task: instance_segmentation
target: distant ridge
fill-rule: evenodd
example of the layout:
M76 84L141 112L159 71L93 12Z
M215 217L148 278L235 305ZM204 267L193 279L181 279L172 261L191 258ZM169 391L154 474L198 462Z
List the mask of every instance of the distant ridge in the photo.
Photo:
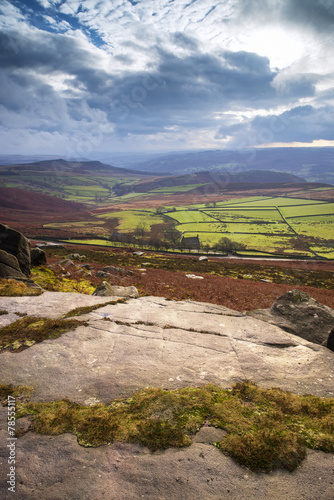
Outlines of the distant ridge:
M38 161L30 163L16 164L3 165L0 167L0 171L3 175L16 172L33 170L36 171L48 171L53 170L58 173L62 172L96 172L101 171L116 174L126 174L150 176L163 176L168 174L162 173L143 172L136 170L116 167L111 165L105 164L98 161L69 161L61 158L51 159Z
M131 189L136 192L144 192L165 187L169 187L196 184L214 185L218 189L226 188L231 184L249 184L256 185L269 184L273 185L290 183L305 183L306 181L301 177L284 172L262 171L255 170L234 174L227 172L200 172L179 176L176 175L157 179L149 182L143 181L134 185Z

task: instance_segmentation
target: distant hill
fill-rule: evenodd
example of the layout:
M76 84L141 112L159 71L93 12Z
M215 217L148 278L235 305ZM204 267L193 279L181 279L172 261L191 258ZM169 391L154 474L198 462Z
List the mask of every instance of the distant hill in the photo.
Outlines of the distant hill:
M59 173L62 172L71 172L75 173L86 172L94 173L101 172L119 175L133 174L146 176L159 175L165 175L160 173L156 174L152 174L151 172L139 172L131 169L114 167L114 166L102 163L99 161L70 161L59 158L57 159L53 159L38 161L30 163L4 165L0 166L0 175L13 175L28 171L51 172Z
M36 192L13 188L6 188L0 187L0 207L17 211L41 212L46 213L55 213L59 214L64 213L79 212L88 210L84 205Z
M204 150L189 152L178 152L161 155L141 162L127 164L132 169L157 173L162 172L168 172L172 175L188 174L200 171L227 171L233 173L251 170L272 170L278 172L285 172L302 177L311 182L324 182L328 184L334 184L334 148L330 147L316 148L271 148L240 150Z
M183 186L196 184L215 185L217 189L226 188L231 184L244 184L244 183L257 185L268 184L304 183L306 182L304 178L287 173L257 170L234 174L226 172L201 172L179 176L172 176L156 179L150 182L143 181L128 188L135 192L146 192L166 187Z
M132 184L139 181L162 177L161 173L152 175L149 171L143 173L130 169L116 167L96 161L69 161L61 159L49 159L26 164L0 165L0 186L8 188L12 187L29 191L34 191L75 202L93 204L108 200L112 195L113 186L118 185L120 192L123 185Z

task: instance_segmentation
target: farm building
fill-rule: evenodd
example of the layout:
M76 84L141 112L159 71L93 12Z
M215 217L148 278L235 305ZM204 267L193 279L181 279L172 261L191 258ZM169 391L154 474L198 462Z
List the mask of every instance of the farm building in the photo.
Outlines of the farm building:
M183 248L192 249L199 249L200 247L200 243L198 235L195 237L183 237L181 243L181 244Z

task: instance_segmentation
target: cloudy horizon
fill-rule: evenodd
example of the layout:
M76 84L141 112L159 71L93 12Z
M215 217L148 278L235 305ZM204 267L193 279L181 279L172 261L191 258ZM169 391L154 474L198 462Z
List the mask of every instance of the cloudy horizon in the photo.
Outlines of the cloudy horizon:
M215 0L2 0L0 6L0 144L2 154L55 154L71 156L85 156L92 152L182 150L211 148L222 149L281 146L334 146L334 56L333 49L334 0Z

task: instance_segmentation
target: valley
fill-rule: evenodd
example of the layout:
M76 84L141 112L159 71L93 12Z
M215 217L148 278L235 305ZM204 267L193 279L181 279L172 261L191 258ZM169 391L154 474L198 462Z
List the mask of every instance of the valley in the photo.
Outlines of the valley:
M201 171L179 175L167 175L116 167L96 161L68 161L53 159L26 164L0 165L0 190L2 221L32 237L53 238L73 243L86 243L107 246L123 246L178 252L217 252L223 254L235 253L239 256L333 259L334 255L334 187L326 183L306 182L303 178L290 173L254 170L239 173Z

